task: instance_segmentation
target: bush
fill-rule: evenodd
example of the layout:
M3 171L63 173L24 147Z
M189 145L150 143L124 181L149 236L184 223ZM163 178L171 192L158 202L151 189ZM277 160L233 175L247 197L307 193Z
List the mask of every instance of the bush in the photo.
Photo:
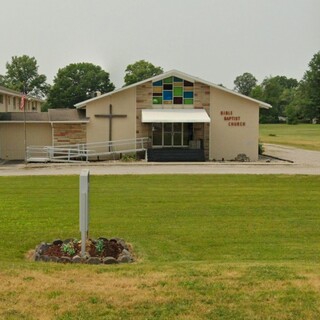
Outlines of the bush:
M259 142L258 147L258 151L259 155L263 154L265 150L264 149L263 144Z
M136 154L134 153L129 153L127 154L123 154L121 158L122 161L127 162L136 161L137 159Z

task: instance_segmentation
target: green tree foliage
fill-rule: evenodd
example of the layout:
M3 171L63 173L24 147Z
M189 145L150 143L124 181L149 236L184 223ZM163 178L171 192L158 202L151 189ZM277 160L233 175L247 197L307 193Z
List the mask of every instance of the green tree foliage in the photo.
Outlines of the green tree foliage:
M5 75L0 77L0 84L10 89L26 93L26 94L40 98L45 97L49 89L49 86L46 82L46 76L38 73L38 67L36 59L34 57L30 57L26 55L21 56L13 56L10 63L9 62L5 65L7 70Z
M99 66L89 63L73 63L59 70L53 81L54 83L48 95L48 103L47 107L56 108L72 108L77 103L93 97L95 96L96 92L106 93L114 90L115 87L109 78L109 73L105 71Z
M312 59L309 63L309 69L305 73L300 83L299 88L299 99L300 107L303 113L307 119L311 120L314 118L320 119L320 51L314 55Z
M127 86L152 77L163 73L163 69L160 67L156 67L151 63L144 60L141 60L129 65L128 65L125 71L126 73L124 78L125 86Z
M257 79L250 73L246 72L239 76L238 75L234 81L234 86L235 84L234 90L242 94L249 96L252 90L256 85L257 83Z
M272 109L262 109L260 113L260 123L275 123L279 121L279 116L285 116L285 109L287 105L291 104L294 99L295 95L298 85L298 81L292 78L288 78L284 76L277 76L273 77L268 77L264 79L260 86L253 88L251 93L251 97L264 101L272 105Z

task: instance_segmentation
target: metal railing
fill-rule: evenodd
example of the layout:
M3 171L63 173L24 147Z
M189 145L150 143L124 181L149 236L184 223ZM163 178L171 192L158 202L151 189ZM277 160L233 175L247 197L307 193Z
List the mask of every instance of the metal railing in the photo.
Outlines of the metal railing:
M141 151L145 151L145 157L147 157L147 150L150 145L150 139L146 137L142 138L102 142L82 144L52 146L45 146L41 147L37 146L27 146L26 161L29 162L69 162L88 161L95 157L112 155L117 154L135 153Z

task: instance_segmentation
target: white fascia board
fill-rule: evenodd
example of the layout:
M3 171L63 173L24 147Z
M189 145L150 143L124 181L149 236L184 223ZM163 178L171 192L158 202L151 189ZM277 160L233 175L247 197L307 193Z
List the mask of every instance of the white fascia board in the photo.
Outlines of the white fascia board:
M152 82L158 81L167 77L176 76L184 79L188 81L193 83L195 82L199 82L215 88L219 90L223 91L257 103L260 107L269 109L273 107L269 104L253 98L244 95L236 92L232 90L225 88L208 81L202 79L197 77L192 76L177 70L172 70L153 77L133 84L128 86L123 87L99 96L94 98L89 99L79 103L75 104L75 107L79 109L85 107L89 103L102 98L115 94L120 92L140 85L151 81Z

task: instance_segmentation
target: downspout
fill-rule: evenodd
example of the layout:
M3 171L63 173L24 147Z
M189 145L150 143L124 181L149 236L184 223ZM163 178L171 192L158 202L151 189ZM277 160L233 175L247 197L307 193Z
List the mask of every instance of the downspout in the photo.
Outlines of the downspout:
M53 123L54 122L50 121L51 127L51 137L52 135L51 145L54 146L54 128Z

